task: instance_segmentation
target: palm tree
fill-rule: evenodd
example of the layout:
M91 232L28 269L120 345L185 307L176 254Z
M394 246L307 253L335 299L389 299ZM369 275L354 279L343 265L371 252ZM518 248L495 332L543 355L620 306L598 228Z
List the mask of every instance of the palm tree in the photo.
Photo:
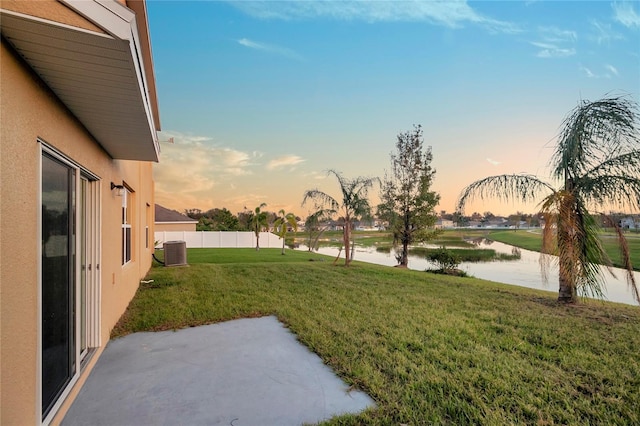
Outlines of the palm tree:
M318 249L318 242L323 233L327 230L328 226L321 224L329 219L336 213L335 210L329 209L323 209L316 205L316 211L310 214L305 221L305 228L308 232L308 251L310 252Z
M353 221L361 217L369 214L371 209L367 196L369 190L379 180L376 178L368 178L360 177L353 179L346 179L339 173L333 170L329 170L326 174L333 175L337 178L342 196L342 201L340 202L326 193L317 189L305 191L302 206L310 199L315 201L323 206L327 206L331 210L341 211L342 215L340 219L343 225L343 243L345 250L345 266L349 266L351 259L350 245L351 231L353 225Z
M559 301L566 303L575 303L579 292L585 296L604 297L604 278L598 265L605 265L612 274L611 261L605 252L598 237L600 226L594 216L598 215L617 230L616 234L629 286L635 299L640 303L640 297L634 277L627 242L618 224L602 213L596 213L594 209L616 208L640 210L640 130L638 126L638 105L624 96L601 99L593 102L581 101L562 122L557 145L550 163L552 171L551 178L561 182L559 189L534 176L522 174L491 176L472 183L463 190L458 202L460 212L474 197L493 197L506 201L512 200L533 201L545 193L541 203L541 212L545 220L543 232L542 255L543 272L545 276L549 258L543 254L556 254L559 271Z
M260 250L259 249L259 237L262 230L268 226L268 213L260 210L265 207L266 207L266 203L262 203L254 209L254 212L251 212L249 216L249 223L251 230L255 233L256 237L256 251Z
M285 239L290 226L295 232L298 228L296 218L293 213L287 213L282 209L278 212L278 216L274 223L274 230L276 230L277 234L283 241L282 248L282 255L285 255Z

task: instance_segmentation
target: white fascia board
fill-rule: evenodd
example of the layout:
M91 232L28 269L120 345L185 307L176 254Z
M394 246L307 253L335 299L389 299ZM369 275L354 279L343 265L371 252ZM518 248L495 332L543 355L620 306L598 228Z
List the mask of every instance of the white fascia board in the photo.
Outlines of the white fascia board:
M130 10L113 0L108 1L86 0L57 0L86 18L113 36L123 40L129 40L131 37L131 21L135 21L135 14Z
M151 108L151 100L148 89L148 84L144 67L144 62L140 50L141 46L136 20L134 19L131 23L131 27L130 32L132 39L129 44L134 62L134 66L136 71L139 88L144 97L144 102L143 102L146 113L149 130L153 138L153 142L156 154L156 159L159 155L159 145L154 118L153 112Z

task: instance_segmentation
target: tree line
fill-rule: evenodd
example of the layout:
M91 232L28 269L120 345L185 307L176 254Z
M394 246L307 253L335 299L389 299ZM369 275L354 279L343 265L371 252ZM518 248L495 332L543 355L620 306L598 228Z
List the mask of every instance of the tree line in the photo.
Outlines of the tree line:
M640 211L640 133L638 105L626 96L603 98L594 102L582 101L563 119L555 151L550 161L552 173L549 181L527 174L508 174L488 177L472 183L462 190L452 220L459 224L475 219L489 220L490 212L465 216L464 207L475 199L495 198L504 201L539 202L539 213L527 216L518 211L508 219L519 225L524 220L531 224L542 221L543 231L542 253L556 255L559 271L559 302L577 303L579 293L600 297L604 296L604 280L597 265L611 267L612 263L600 243L598 234L603 226L613 228L620 247L630 288L639 303L640 295L634 276L627 242L619 224L612 215L604 213L605 208ZM434 225L438 217L435 210L441 196L430 189L436 173L431 164L433 157L430 146L425 148L422 127L415 124L413 129L397 135L394 153L390 152L390 168L382 179L375 177L348 178L338 171L330 170L326 173L338 182L338 196L317 188L306 190L301 204L313 207L313 212L307 219L310 247L323 231L321 222L335 218L343 231L343 248L345 252L345 266L349 266L353 257L352 230L356 221L373 216L374 208L369 201L369 192L379 185L381 203L374 209L377 217L387 222L397 249L397 261L400 266L407 266L409 245L427 241L437 235ZM275 215L262 210L266 205L262 204L253 210L246 209L235 217L227 209L213 209L204 213L196 209L186 210L187 215L198 220L199 230L251 230L257 233L273 222L284 236L294 218L283 211Z
M251 220L255 212L246 208L242 211L235 214L223 207L224 208L214 208L204 211L197 208L192 208L184 210L185 215L197 221L196 230L201 231L252 231ZM261 213L264 213L265 222L268 224L274 224L279 217L279 213L267 211L262 211L264 205L261 209ZM298 216L294 216L296 223L302 219Z

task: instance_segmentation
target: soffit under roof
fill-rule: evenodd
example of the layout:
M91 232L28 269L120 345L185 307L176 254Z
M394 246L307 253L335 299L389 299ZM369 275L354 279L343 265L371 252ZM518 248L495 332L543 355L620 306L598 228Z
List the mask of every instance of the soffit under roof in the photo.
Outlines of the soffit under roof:
M5 10L0 10L0 27L2 34L32 68L113 158L146 161L157 161L159 149L151 109L145 88L138 56L134 54L136 47L130 45L131 41L119 39L107 34L90 31Z

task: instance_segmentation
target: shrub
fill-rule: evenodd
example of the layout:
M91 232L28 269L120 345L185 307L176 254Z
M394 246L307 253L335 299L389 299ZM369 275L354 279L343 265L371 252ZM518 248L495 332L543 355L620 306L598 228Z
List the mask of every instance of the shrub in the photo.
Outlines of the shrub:
M436 265L440 269L444 272L452 271L456 269L461 262L460 257L451 251L447 249L443 246L433 251L427 256L427 260Z

